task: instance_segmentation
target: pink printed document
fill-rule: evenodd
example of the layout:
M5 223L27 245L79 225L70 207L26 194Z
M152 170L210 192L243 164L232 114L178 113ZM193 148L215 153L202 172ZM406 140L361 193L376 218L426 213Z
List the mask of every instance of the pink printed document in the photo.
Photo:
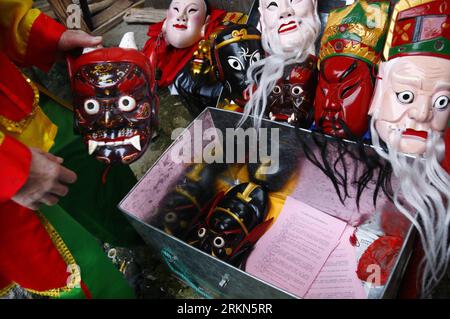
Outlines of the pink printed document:
M257 243L247 262L246 271L252 275L301 298L305 296L327 260L337 246L347 224L343 221L322 212L292 198L288 197L281 213L275 223L270 229Z
M358 278L356 273L357 265L357 259L356 252L349 239L354 234L355 228L348 225L342 236L339 244L329 257L322 269L305 296L306 299L366 299L367 297L362 281Z

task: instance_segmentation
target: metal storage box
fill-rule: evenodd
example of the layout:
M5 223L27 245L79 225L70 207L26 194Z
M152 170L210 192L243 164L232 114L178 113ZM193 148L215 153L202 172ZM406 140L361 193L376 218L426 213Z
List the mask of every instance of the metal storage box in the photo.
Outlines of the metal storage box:
M186 134L191 134L201 126L203 131L210 129L218 129L224 132L226 128L235 128L241 117L241 114L217 109L206 109L191 126L184 131L124 199L119 206L147 244L159 252L172 271L206 297L219 298L295 298L295 296L215 258L166 233L152 224L160 202L173 184L178 180L187 166L181 163L175 163L170 156L177 143L182 143ZM361 199L359 212L354 197L346 200L344 206L340 201L329 179L312 163L303 156L299 156L300 175L296 189L290 196L299 199L313 207L347 221L354 219L362 212L375 210L372 199L373 189L366 190ZM398 288L411 255L415 234L413 227L409 224L404 231L407 235L400 253L386 285L369 293L369 298L395 298ZM303 141L297 147L307 146L314 151L316 147L312 133L308 130L296 129L290 126L269 121L264 121L263 126L269 128L279 128L281 136L295 132ZM388 200L381 191L378 197L377 207ZM338 142L328 137L323 137L331 145ZM351 142L343 141L349 148L358 147ZM366 146L365 151L375 154L373 149ZM339 216L339 211L352 213ZM355 190L349 190L354 194Z

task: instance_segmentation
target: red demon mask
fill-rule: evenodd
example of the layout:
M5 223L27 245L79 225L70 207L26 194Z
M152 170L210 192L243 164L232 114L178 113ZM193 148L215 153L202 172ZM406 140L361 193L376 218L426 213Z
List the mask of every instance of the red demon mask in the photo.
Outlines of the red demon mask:
M74 98L75 128L82 135L91 155L93 155L99 160L108 164L120 163L129 164L136 160L145 152L158 125L157 119L159 104L155 92L154 70L145 56L135 49L115 48L96 49L69 62L69 70Z
M313 105L317 73L316 70L317 58L311 55L305 62L292 66L287 67L283 78L278 81L268 98L268 115L273 120L287 122L292 124L298 122L301 127L309 128L313 120Z
M362 60L350 57L340 56L336 56L327 59L322 63L315 101L315 120L316 124L324 133L339 137L358 137L363 136L368 129L368 113L374 88L373 80L370 66Z

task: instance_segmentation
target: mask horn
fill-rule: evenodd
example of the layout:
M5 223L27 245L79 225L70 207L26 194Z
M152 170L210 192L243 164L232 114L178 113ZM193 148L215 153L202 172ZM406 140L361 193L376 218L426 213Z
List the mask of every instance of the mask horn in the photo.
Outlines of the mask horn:
M127 32L129 33L125 33L120 43L119 47L121 48L125 48L138 50L135 39L134 34L134 32Z
M99 48L97 47L86 47L88 48L84 48L82 54L86 54L96 50Z

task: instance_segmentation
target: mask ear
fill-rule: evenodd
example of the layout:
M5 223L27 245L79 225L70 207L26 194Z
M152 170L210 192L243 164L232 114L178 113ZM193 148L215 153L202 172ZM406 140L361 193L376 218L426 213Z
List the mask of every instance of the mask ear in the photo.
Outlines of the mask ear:
M201 37L204 38L206 34L206 28L210 21L210 16L207 16L206 21L205 19L205 24L203 26L201 30Z
M384 62L380 64L378 74L379 79L376 80L376 84L375 86L374 93L368 115L373 116L379 116L375 113L379 107L383 102L382 100L384 94L385 84L387 80L386 73L386 63Z
M258 30L262 33L266 32L265 31L265 27L266 29L263 13L263 11L260 6L259 8L260 16L258 27Z
M167 23L167 19L165 19L162 27L162 33L165 34L166 33Z

